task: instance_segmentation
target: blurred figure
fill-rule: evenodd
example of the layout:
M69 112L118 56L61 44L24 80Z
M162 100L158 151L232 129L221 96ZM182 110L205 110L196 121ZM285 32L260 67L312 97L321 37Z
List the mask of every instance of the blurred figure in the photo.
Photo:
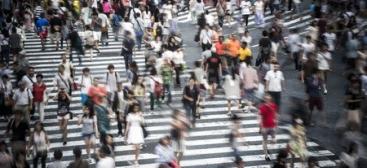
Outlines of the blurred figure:
M236 159L240 158L240 152L238 148L240 147L242 143L246 144L247 145L245 141L244 140L244 134L240 132L241 126L241 119L238 115L234 114L231 118L232 124L230 127L229 140L231 146L233 150L233 152L235 159Z
M15 112L14 110L14 119L11 119L8 124L6 132L5 132L8 138L9 137L10 138L11 146L11 148L13 156L17 156L18 153L25 153L26 151L26 136L29 135L30 131L29 125L27 121L25 121L21 111L20 110L16 110Z
M74 157L75 159L69 163L68 168L89 168L90 166L88 162L86 160L82 159L82 152L80 148L78 147L74 147L73 151Z
M59 149L56 149L53 154L54 158L53 162L48 165L47 168L66 168L66 166L62 161L63 156L63 152Z
M358 160L360 157L358 153L358 144L354 142L351 142L346 150L347 151L342 152L340 156L341 161L340 166L342 168L358 168L357 164Z
M13 159L11 155L10 154L10 153L7 148L8 148L7 143L6 145L5 141L1 141L0 144L0 164L2 167L3 168L10 168L12 167L12 163Z
M188 136L188 130L190 127L190 121L188 120L183 112L178 110L174 110L171 123L172 128L171 129L170 133L172 145L172 147L175 153L175 156L177 159L178 166L179 165L184 153L186 149L186 139Z
M115 160L111 157L109 156L111 153L110 149L106 146L102 146L98 151L98 156L99 160L96 165L96 168L115 168Z
M287 168L287 161L286 161L288 156L288 152L287 151L283 149L284 150L280 150L278 153L276 161L273 166L273 168Z
M309 157L307 162L308 166L308 168L318 168L319 166L318 167L318 162L316 158L312 156L310 157Z
M158 157L157 161L159 164L159 166L164 166L172 168L178 168L177 161L175 156L174 151L171 145L171 142L169 136L165 136L159 140L158 144L155 148L155 154L159 156Z
M294 121L293 126L290 131L291 137L291 138L288 144L290 149L290 153L292 157L291 163L291 167L293 168L294 167L295 157L296 156L300 158L302 167L306 166L305 165L307 150L306 138L306 134L305 129L303 125L303 121L299 118L296 118Z
M102 136L101 135L100 141L102 145L103 146L107 147L109 149L110 153L107 155L113 158L115 158L115 145L113 139L113 135L111 134L107 134Z

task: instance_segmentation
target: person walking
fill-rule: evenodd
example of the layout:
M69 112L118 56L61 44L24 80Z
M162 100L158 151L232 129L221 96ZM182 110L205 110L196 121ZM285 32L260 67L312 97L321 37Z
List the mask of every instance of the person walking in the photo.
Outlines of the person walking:
M102 146L98 151L98 156L99 160L96 165L96 168L115 168L115 160L111 157L109 156L111 153L110 149L106 146Z
M173 149L171 145L170 137L169 136L165 136L165 137L159 139L158 145L155 148L155 154L158 155L157 163L158 163L160 167L162 166L171 167L175 167L179 166L177 164L176 157L175 157Z
M14 102L14 110L18 110L21 111L24 118L29 124L30 120L30 112L32 108L33 101L33 97L34 98L30 89L27 89L24 82L20 82L19 84L19 88L14 91L14 94L12 98Z
M88 106L89 99L88 94L89 89L92 85L93 81L93 78L90 73L90 69L88 68L83 68L82 70L82 74L77 83L79 84L81 100L82 107L83 105L84 107Z
M259 107L260 127L260 131L263 137L263 148L265 156L265 160L267 161L271 161L270 156L270 155L267 144L268 144L268 136L270 135L272 139L272 144L275 144L276 140L275 137L275 133L277 125L277 117L278 107L274 102L273 104L272 97L268 94L267 93L264 97L264 103L260 104Z
M35 124L33 133L31 134L30 139L28 146L28 150L32 150L30 149L33 148L33 166L34 168L38 168L38 160L41 159L41 165L42 168L46 168L46 163L48 148L50 144L46 131L44 129L43 123L39 121L38 120Z
M257 26L260 27L264 27L265 22L264 17L264 5L265 5L263 1L264 0L256 0L254 3L255 17L255 21Z
M172 101L172 92L171 94L173 79L173 75L174 69L168 59L164 59L163 62L163 64L160 69L160 75L162 76L163 88L162 95L162 99L164 99L167 92L167 99L166 104L169 105Z
M41 74L37 74L36 77L37 81L36 82L33 86L33 90L32 93L34 96L33 100L35 111L36 112L39 114L39 119L42 123L44 120L44 110L48 100L48 93L47 88L44 82L43 81L43 75Z
M67 167L70 168L89 168L90 166L88 162L82 158L82 152L80 148L78 147L74 147L73 151L74 159L75 160L71 161Z
M195 127L196 119L196 111L197 103L200 97L200 90L197 88L195 79L194 78L190 78L188 84L184 87L183 92L183 98L182 100L184 108L186 112L186 116L190 121L193 126L194 127Z
M150 72L149 79L149 85L150 87L148 88L150 95L150 110L153 111L154 109L154 105L157 104L158 108L161 108L161 98L163 89L163 85L162 87L163 82L161 76L157 74L157 70L154 68L152 68Z
M125 143L133 145L135 158L134 159L134 165L139 165L138 161L140 152L140 145L144 144L144 136L143 129L142 125L144 124L144 118L138 104L133 104L130 108L131 110L127 116L126 121L127 119L127 125L125 137Z
M284 83L285 79L282 72L279 69L279 64L274 64L273 69L274 70L269 70L266 74L264 79L266 80L265 89L272 97L274 101L274 102L278 107L279 108L281 104L281 94L285 87L283 86L285 85Z
M125 98L127 97L121 82L119 82L117 86L117 91L115 91L111 97L112 97L112 101L111 106L113 112L114 110L116 117L118 132L118 136L121 136L121 138L124 134L122 130L123 128L123 123L125 123L125 117L126 119L125 113L127 106L127 101Z
M132 63L133 59L133 51L135 44L135 42L132 36L131 32L127 31L126 31L124 35L124 38L122 43L122 47L121 56L125 57L124 58L125 64L125 69L128 70L130 64Z
M63 154L62 150L58 149L54 150L53 156L54 158L53 162L48 165L47 168L67 168L65 164L65 163L62 162Z
M88 161L91 162L91 148L93 148L93 153L96 153L95 145L96 143L96 138L99 138L99 134L97 124L97 118L94 111L93 110L89 110L88 107L84 107L83 110L83 115L79 117L78 125L82 125L82 129L81 133L85 143L87 155L88 155Z
M242 22L243 24L247 29L248 25L248 21L250 16L253 12L251 11L253 11L251 2L248 0L242 0L240 4L242 19L243 19Z
M292 157L291 162L291 167L293 168L294 166L295 158L296 156L300 158L301 162L301 167L305 167L306 160L307 156L306 131L303 125L303 121L299 118L296 118L290 132L291 136L291 138L288 144L290 151L290 153Z
M231 73L224 76L224 80L223 87L227 101L227 105L228 109L227 115L232 115L231 108L232 104L231 106L232 101L234 101L237 103L238 107L240 107L241 95L240 96L241 91L240 86L240 80L239 76L234 72L236 71L232 69Z
M305 79L306 92L308 96L308 104L310 112L308 119L309 121L311 126L314 126L314 122L312 122L312 116L315 106L318 111L318 114L322 115L317 118L320 118L324 121L326 116L325 115L323 111L323 103L322 92L323 80L321 79L321 75L319 71L314 71ZM320 123L323 124L327 124L325 123Z
M170 134L172 145L173 150L177 159L177 164L179 165L184 153L186 150L186 139L188 136L188 130L189 130L191 126L190 122L182 111L178 110L174 110L173 112L171 124L172 128L171 129Z
M14 110L14 118L9 121L6 129L5 133L10 140L11 146L11 153L14 155L12 156L16 156L20 153L26 153L26 138L30 133L29 123L25 120L24 121L24 116L22 111L18 110Z
M67 137L68 129L67 131L68 120L71 119L72 115L70 111L70 105L71 99L70 95L66 92L65 88L61 87L60 89L54 98L55 102L56 100L58 104L57 113L57 118L59 122L60 132L61 130L62 134L63 145L66 145L67 143Z

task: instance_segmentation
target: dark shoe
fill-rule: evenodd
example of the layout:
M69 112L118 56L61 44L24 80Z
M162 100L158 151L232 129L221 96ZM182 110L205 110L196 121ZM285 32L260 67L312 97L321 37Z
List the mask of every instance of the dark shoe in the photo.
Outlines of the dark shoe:
M65 140L63 143L64 147L67 143Z
M268 157L270 156L265 156L265 160L267 161L271 161L272 160Z

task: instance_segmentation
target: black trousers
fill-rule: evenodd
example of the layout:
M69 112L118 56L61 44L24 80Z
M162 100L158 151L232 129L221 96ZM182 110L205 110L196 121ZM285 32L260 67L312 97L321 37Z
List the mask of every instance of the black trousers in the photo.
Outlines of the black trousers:
M41 159L41 166L42 168L46 168L46 167L47 151L42 151L44 152L37 152L36 155L33 160L33 168L37 168L38 166L38 160Z
M281 101L281 92L277 92L269 91L268 93L270 94L273 99L273 102L277 105L278 109L278 111L280 111Z

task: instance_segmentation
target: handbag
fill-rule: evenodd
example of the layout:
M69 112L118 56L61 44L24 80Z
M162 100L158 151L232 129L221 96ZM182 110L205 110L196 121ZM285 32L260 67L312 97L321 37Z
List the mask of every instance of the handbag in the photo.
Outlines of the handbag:
M142 129L143 133L143 137L145 138L149 136L149 132L147 131L146 126L145 124L141 124Z

